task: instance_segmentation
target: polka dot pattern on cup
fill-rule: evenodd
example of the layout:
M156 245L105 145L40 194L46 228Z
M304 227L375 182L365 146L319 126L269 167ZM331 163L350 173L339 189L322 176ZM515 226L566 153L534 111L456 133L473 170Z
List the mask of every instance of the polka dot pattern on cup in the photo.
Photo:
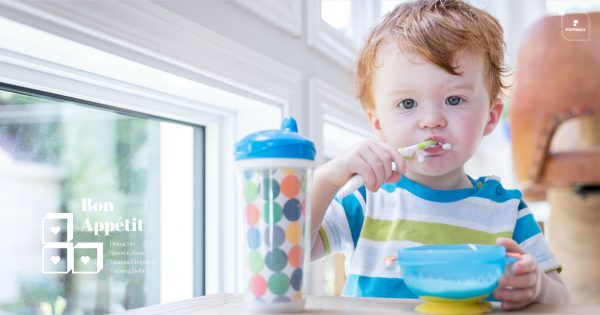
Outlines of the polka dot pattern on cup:
M301 208L302 206L299 200L295 199L289 199L284 205L284 207L283 212L286 218L290 221L297 221L298 219L301 215Z
M303 268L304 255L303 230L305 225L306 183L308 177L306 169L289 168L258 169L242 172L243 188L244 212L246 223L248 275L248 293L253 301L263 303L290 303L304 299L302 285L304 273Z
M279 226L275 225L273 226L269 226L265 228L264 235L264 239L265 243L268 247L275 248L281 246L285 240L285 231Z
M267 287L267 283L264 278L259 275L253 275L250 281L250 285L251 291L254 295L255 296L259 297L265 294Z

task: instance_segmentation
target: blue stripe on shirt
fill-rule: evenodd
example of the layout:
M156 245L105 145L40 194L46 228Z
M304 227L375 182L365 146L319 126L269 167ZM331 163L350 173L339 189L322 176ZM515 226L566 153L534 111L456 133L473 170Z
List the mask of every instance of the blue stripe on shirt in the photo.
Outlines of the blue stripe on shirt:
M488 199L497 202L503 202L514 199L519 199L523 196L519 190L508 190L503 188L500 182L494 179L485 180L485 177L480 178L476 181L469 177L469 180L476 186L469 188L446 190L438 190L432 189L414 181L403 175L398 183L385 183L380 188L388 192L392 192L399 188L404 189L417 196L426 200L438 202L454 202L472 196ZM475 187L481 182L481 187Z
M541 233L541 230L534 218L532 214L527 214L517 220L514 230L512 238L519 244L523 242L533 236L537 234Z
M364 219L364 211L358 199L354 194L350 194L342 199L340 203L343 206L350 229L354 246L355 248L357 243L362 227ZM363 202L365 197L364 185L359 191L363 197Z

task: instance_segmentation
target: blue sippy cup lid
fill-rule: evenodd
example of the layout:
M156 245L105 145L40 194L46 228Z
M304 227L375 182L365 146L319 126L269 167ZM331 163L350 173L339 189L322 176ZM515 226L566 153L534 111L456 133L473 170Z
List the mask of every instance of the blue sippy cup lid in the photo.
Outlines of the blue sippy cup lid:
M240 160L260 158L292 158L299 159L314 160L316 151L313 142L299 134L295 119L291 117L285 117L282 122L280 130L265 130L256 132L248 135L236 143L235 158L236 161Z

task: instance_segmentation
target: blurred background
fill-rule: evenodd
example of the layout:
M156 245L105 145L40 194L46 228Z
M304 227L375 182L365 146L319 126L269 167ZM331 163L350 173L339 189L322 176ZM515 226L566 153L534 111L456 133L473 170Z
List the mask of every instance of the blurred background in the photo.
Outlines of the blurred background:
M0 314L106 314L219 292L243 292L243 215L237 211L233 143L252 131L278 127L283 115L296 116L301 132L316 142L319 164L331 159L362 138L372 137L366 118L352 91L351 74L357 51L370 28L402 0L258 0L18 1L1 0L0 5L0 246L5 258L0 262ZM578 189L580 204L566 197L546 194L547 186L531 184L544 178L517 174L514 159L511 114L519 73L529 65L518 62L520 53L531 41L531 27L547 16L556 16L555 22L573 23L574 15L592 31L591 12L600 11L600 1L538 0L474 0L468 2L493 14L504 27L510 88L505 95L505 112L498 128L485 139L466 169L470 175L499 175L505 187L529 187L528 203L557 256L565 265L566 280L579 303L600 303L599 275L572 257L600 257L598 193L598 184L567 182L566 195ZM339 295L344 281L344 256L337 254L312 264L312 294ZM77 260L69 270L65 250L48 246L48 237L61 244L103 242L103 268L97 272L91 272ZM577 138L588 147L597 146L599 135L597 110L600 100L590 97L587 121L575 123L557 138L569 149ZM73 213L72 241L68 237L68 225L61 223L57 233L48 232L45 217L51 213ZM588 226L567 223L573 215L556 215L549 196L566 206L586 210L576 218ZM86 224L107 226L135 219L143 228L95 233ZM562 222L573 230L590 231L573 239L558 233ZM593 35L583 49L597 55L599 37ZM598 175L598 167L567 170L591 175ZM40 261L54 256L60 261L43 269ZM91 260L97 270L100 258L90 251ZM548 67L560 68L562 63L548 59ZM562 26L547 30L558 38ZM561 90L562 86L547 86L548 91ZM572 75L569 67L562 72L563 77ZM577 111L555 123L577 116ZM594 77L600 68L588 68ZM567 267L586 273L572 274Z

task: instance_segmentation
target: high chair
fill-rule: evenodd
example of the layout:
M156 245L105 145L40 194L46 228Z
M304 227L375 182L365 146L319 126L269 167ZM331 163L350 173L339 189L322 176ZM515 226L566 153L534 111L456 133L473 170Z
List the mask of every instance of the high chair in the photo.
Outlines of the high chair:
M514 162L518 180L522 183L522 188L526 201L548 200L552 206L547 232L552 250L564 267L561 276L571 290L574 302L600 303L600 270L594 266L600 259L600 116L600 30L600 12L594 13L545 17L532 27L523 42L518 57L517 71L515 77L515 88L510 109L511 130ZM570 34L575 28L571 25L576 25L585 32Z

